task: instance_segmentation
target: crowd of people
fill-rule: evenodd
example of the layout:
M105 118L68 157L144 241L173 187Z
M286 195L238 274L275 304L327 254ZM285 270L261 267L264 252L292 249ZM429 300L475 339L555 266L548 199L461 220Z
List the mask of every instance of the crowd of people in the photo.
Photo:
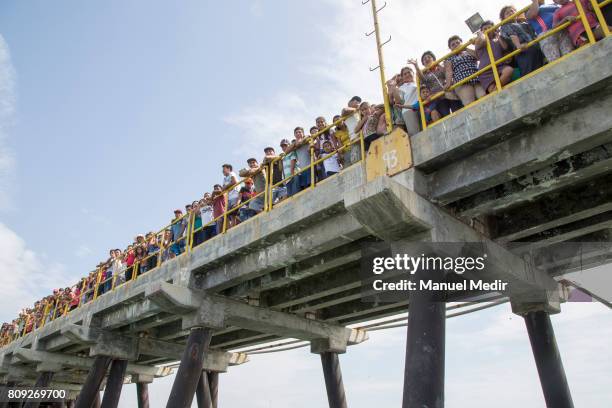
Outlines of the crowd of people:
M169 226L161 231L138 235L125 250L111 249L108 258L97 265L96 269L70 287L54 290L52 294L35 303L32 308L23 309L11 323L3 323L0 334L0 345L8 343L17 336L25 334L66 313L184 253L188 246L197 246L223 232L255 216L266 209L298 193L360 161L372 142L387 132L384 104L371 104L355 95L329 125L324 117L317 117L307 136L303 127L295 127L291 140L284 138L279 143L282 154L270 145L263 150L263 159L249 158L237 175L231 164L222 164L222 183L214 185L211 192L181 209L176 209ZM517 49L522 52L497 66L499 80L503 86L584 45L588 41L574 1L554 0L554 4L544 4L544 0L534 0L526 14L518 15L494 30L495 22L485 21L467 47L463 47L463 41L457 34L448 39L449 50L463 49L440 64L431 50L424 52L421 58L422 68L414 58L387 82L393 127L402 127L410 136L421 131L420 94L426 123L434 122L462 108L496 89L495 77L491 69L458 87L451 87L490 64L485 35L489 38L493 56L497 60ZM604 32L588 0L579 0L585 10L588 22L596 38L601 39ZM528 43L563 23L569 23L567 28L528 48ZM500 22L518 13L514 6L504 6L500 12ZM610 19L610 7L604 9L605 17ZM415 73L421 86L418 90Z

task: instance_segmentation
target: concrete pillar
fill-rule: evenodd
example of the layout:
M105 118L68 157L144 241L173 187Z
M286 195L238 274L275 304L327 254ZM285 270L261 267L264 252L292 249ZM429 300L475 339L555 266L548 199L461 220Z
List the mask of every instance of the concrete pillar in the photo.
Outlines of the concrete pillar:
M2 397L2 399L0 399L0 401L4 401L6 402L0 402L0 408L8 408L8 401L6 401L6 396L8 391L8 388L14 387L15 383L10 381L6 382L8 383L2 385L0 392L0 397Z
M148 383L143 382L139 382L136 384L137 392L137 398L138 408L149 408Z
M196 392L196 397L198 408L213 408L213 403L211 397L211 392L208 377L207 371L202 371L197 385Z
M573 402L555 337L554 330L548 313L543 311L532 311L525 314L524 317L539 376L545 399L548 408L574 408Z
M38 388L47 388L50 383L53 377L54 373L46 371L39 374L34 386ZM38 408L41 402L38 401L34 401L30 400L24 404L23 408Z
M218 391L219 377L219 373L217 372L212 371L208 372L208 378L213 408L217 408L218 406Z
M191 329L187 344L178 369L168 401L166 408L190 408L202 371L204 357L204 353L210 343L211 337L211 329L200 327L196 327Z
M324 352L320 354L321 358L325 382L329 405L330 408L347 408L347 404L340 365L338 354L334 352Z
M404 383L402 408L444 408L445 341L446 304L437 298L437 294L428 291L416 290L410 292ZM440 271L428 271L424 273L419 271L414 276L414 281L418 283L422 279L427 280L431 279L439 282L444 279L444 273Z
M105 356L97 356L89 372L77 399L75 407L78 408L91 408L96 399L99 407L99 389L112 358Z
M53 403L53 408L67 408L67 405L66 400L61 400Z
M127 366L127 360L115 359L112 363L108 377L102 401L101 408L116 408L119 401Z

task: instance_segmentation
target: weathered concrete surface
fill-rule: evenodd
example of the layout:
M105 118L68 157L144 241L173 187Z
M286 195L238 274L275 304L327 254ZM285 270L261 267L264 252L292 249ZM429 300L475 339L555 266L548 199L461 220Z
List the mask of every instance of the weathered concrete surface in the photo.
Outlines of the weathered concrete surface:
M599 99L610 93L612 70L610 59L612 52L612 38L608 38L592 46L582 49L559 63L549 67L537 75L510 86L501 93L411 137L414 166L428 173L442 167L447 163L456 161L516 135L515 129L524 129L530 125L535 127L549 118L558 116L571 107L576 108L593 95Z
M130 360L127 375L149 381L160 374L158 365L175 362L182 354L190 326L205 325L213 328L210 357L203 362L205 370L222 371L247 359L244 354L225 352L281 338L294 337L310 341L312 352L344 352L347 345L362 342L366 333L346 329L345 325L405 312L409 299L390 303L363 303L359 270L363 244L387 241L390 251L400 251L402 243L417 241L429 248L436 242L480 242L494 265L489 275L512 282L517 291L537 291L555 284L551 277L577 265L575 257L552 256L536 264L517 249L505 247L511 241L537 242L542 247L588 236L600 241L611 240L600 232L609 227L610 197L605 185L610 170L610 116L602 113L610 108L609 59L611 44L610 38L510 88L412 138L416 167L392 177L366 182L363 165L354 166L249 221L126 284L0 349L0 371L31 382L38 370L60 364L68 370L55 380L77 385L92 362L91 356L106 355ZM525 309L539 304L558 311L558 298L546 294L537 302L527 302L512 292L514 303ZM599 248L589 253L589 262L610 262L610 249Z
M431 178L431 196L437 203L446 204L474 194L537 170L566 158L585 152L612 140L612 106L612 95L602 99L597 99L577 109L555 118L544 125L521 132L509 139L463 159L455 161L435 172Z

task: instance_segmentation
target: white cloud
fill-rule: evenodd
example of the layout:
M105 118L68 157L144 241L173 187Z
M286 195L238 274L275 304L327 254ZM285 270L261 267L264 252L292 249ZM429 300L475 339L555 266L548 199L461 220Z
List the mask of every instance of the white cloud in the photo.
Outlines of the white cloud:
M8 46L1 34L0 36L0 210L5 209L10 206L9 193L10 182L15 164L15 158L12 151L6 145L7 132L12 124L15 111L15 73L12 64Z
M326 14L333 17L333 24L308 25L307 30L318 30L324 39L320 44L320 37L304 31L304 36L318 41L311 43L312 55L295 56L304 63L297 64L299 78L288 88L271 89L271 94L244 101L246 105L238 109L238 113L225 118L225 122L243 131L243 142L235 153L249 155L260 153L265 146L271 144L277 145L281 138L291 138L294 126L311 127L314 123L314 118L320 115L326 116L329 120L342 109L353 95L358 95L367 100L376 102L383 101L378 71L370 72L368 68L378 66L374 36L365 37L365 32L372 31L371 5L362 6L360 0L323 0ZM392 41L384 47L387 79L400 70L408 58L414 57L418 59L425 50L433 50L439 58L447 52L447 38L457 33L467 40L471 35L464 21L478 10L484 18L495 19L506 0L483 1L479 0L452 1L448 0L434 2L419 0L408 2L396 0L390 0L388 5L379 15L383 41L392 35ZM254 1L252 8L258 9L260 2ZM379 1L378 8L385 2Z
M12 320L22 308L31 306L34 302L50 293L53 288L64 287L74 284L72 280L74 277L66 271L63 265L49 262L46 258L38 255L28 248L24 240L6 226L0 222L0 272L2 282L0 289L0 320L5 321Z
M262 17L264 13L264 11L263 4L261 0L253 0L250 5L249 9L252 15L256 17Z
M83 244L80 244L75 252L75 255L79 258L84 258L92 254L93 252L87 245Z

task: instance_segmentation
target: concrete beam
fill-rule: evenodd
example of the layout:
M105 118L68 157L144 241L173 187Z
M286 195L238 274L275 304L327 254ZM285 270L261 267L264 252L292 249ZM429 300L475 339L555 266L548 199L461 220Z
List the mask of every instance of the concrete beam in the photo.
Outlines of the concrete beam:
M612 77L612 68L609 62L609 57L612 52L612 40L608 38L592 46L580 49L561 63L552 65L546 70L535 76L511 85L501 93L493 96L411 137L413 160L415 167L429 173L495 144L529 127L535 127L549 119L554 120L568 111L602 99L610 93L610 81ZM564 137L571 132L563 132Z
M230 297L237 298L247 296L256 296L262 291L273 290L309 277L322 274L328 271L351 262L360 260L361 254L361 246L360 242L355 242L329 251L314 257L298 262L267 274L245 282L224 291L223 295Z
M573 240L576 242L576 239L595 232L605 230L612 228L612 211L599 214L594 216L567 224L526 237L514 242L522 243L531 248L543 247L552 244Z
M229 365L230 366L243 364L249 361L247 355L243 353L229 353L216 349L209 349L205 355L204 361L203 370L219 372L226 372ZM167 342L149 338L140 338L138 348L141 354L164 357L175 359L176 361L180 360L185 349L185 345Z
M308 227L287 235L283 240L254 251L232 259L221 265L205 271L199 271L194 277L194 288L218 292L273 271L287 267L292 264L310 258L314 255L328 251L364 237L366 233L361 225L348 214L337 215L332 222L311 223Z
M464 218L472 218L482 215L493 214L509 208L529 201L533 201L546 194L577 184L584 182L612 171L612 144L609 143L557 162L541 169L480 192L472 196L454 202L452 208Z
M328 296L332 296L343 291L360 287L359 262L353 262L337 267L319 275L310 278L297 281L293 284L284 286L277 289L263 291L260 295L260 305L279 309L294 306Z
M67 325L62 328L61 333L75 342L90 346L90 356L94 357L100 355L113 357L115 359L135 361L138 357L137 338L123 336L119 336L110 332L94 328L75 325Z
M612 175L606 175L581 185L566 189L554 194L549 195L531 203L511 209L496 216L494 222L497 228L496 241L504 243L515 241L555 228L603 213L612 210Z
M430 241L434 251L441 249L435 243L478 243L487 257L486 276L480 276L484 279L499 279L509 283L510 290L523 294L556 289L556 282L542 271L535 270L532 265L450 215L430 202L413 192L396 183L388 177L381 177L355 190L345 193L344 201L348 210L368 228L386 231L397 227L397 220L403 220L407 232L415 234L405 241L419 241L426 245L426 241ZM423 236L423 228L429 228L428 237ZM389 238L384 232L381 238ZM383 214L394 214L388 216Z
M606 113L612 111L612 97L601 100L596 100L586 106L569 112L551 121L540 127L532 128L500 143L460 160L452 162L431 175L430 193L434 201L444 205L475 194L546 167L575 155L583 153L610 141L612 137L612 116ZM569 133L566 129L573 129Z
M45 363L62 365L66 367L70 367L85 370L89 370L93 363L94 359L89 357L81 357L60 353L56 353L26 349L19 349L14 351L14 358L18 361L26 363ZM162 367L152 367L129 363L127 369L127 373L134 374L151 375L157 377L162 377L171 374L173 371Z
M367 339L367 334L363 332L304 318L289 314L253 306L234 300L214 295L210 295L187 288L183 288L163 282L160 282L148 290L146 296L154 301L159 298L163 299L160 303L172 301L184 308L189 308L194 311L190 314L185 316L183 320L183 328L187 328L200 326L216 328L221 328L230 325L281 336L306 340L328 339L338 352L344 352L347 345L357 344Z

